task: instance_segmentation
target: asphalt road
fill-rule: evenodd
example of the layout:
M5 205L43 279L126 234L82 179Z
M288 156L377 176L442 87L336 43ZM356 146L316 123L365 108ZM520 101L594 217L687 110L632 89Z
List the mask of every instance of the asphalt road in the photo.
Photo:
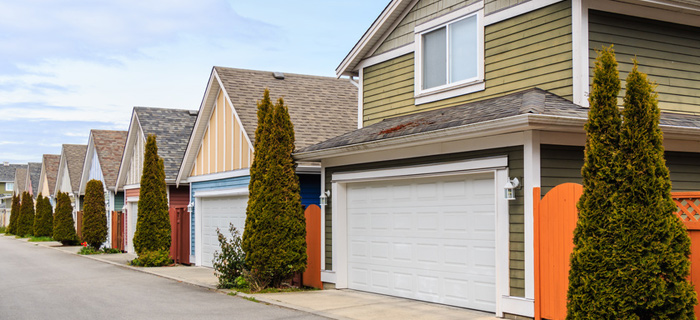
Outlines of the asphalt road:
M186 284L96 261L0 236L0 319L209 319L323 319L310 314L255 302Z

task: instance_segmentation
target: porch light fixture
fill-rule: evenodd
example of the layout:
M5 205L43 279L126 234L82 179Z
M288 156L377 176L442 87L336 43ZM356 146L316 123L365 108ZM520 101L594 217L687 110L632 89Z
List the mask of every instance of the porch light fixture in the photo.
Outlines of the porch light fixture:
M187 210L188 212L192 212L192 211L194 207L194 202L190 202L187 206Z
M327 200L329 196L330 198L331 193L330 190L328 190L321 194L320 199L320 205L323 206L327 205Z
M517 177L512 179L509 178L507 182L504 187L504 191L505 191L504 195L506 200L515 200L515 189L520 187L520 182Z

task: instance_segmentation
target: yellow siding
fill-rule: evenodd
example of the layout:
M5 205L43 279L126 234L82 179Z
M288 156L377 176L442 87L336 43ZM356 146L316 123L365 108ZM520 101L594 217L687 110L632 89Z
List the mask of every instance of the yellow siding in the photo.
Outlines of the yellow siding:
M235 170L244 169L249 167L250 147L241 130L241 125L238 120L234 115L234 111L228 102L224 97L223 91L219 91L216 105L208 122L208 126L205 132L199 149L190 176L196 176Z
M364 69L363 85L363 125L369 125L391 117L458 105L473 101L491 98L531 88L538 87L571 100L573 92L572 83L571 20L570 2L565 1L489 26L485 27L485 90L466 95L419 105L415 105L414 92L414 53L408 54Z
M43 179L43 183L40 189L40 193L44 196L48 196L50 195L49 190L48 180L45 174L44 173Z

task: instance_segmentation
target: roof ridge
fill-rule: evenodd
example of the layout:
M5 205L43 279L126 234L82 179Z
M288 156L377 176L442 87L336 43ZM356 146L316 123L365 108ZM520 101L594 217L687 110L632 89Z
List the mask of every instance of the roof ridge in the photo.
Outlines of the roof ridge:
M291 72L279 71L259 70L239 68L228 67L218 66L214 66L215 69L225 69L231 70L251 72L264 73L269 73L271 74L275 72L281 72L285 74L285 76L290 75L312 78L318 78L337 81L349 81L348 79L336 78L337 77L306 74L295 73Z

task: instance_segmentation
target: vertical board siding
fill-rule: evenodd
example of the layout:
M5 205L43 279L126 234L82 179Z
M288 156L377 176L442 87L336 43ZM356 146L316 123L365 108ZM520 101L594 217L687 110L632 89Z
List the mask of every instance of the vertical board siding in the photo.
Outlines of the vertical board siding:
M542 145L540 149L541 151L541 177L542 193L543 197L550 190L557 185L569 182L582 184L581 171L584 161L584 148L577 146L566 146ZM666 166L669 168L673 192L694 191L700 191L700 153L680 152L665 152Z
M196 191L210 190L225 189L247 187L250 181L250 176L242 176L244 177L239 177L216 180L197 182L191 182L189 196L191 202L195 199L194 195ZM191 234L190 243L191 247L190 249L191 255L195 255L195 236L196 232L195 219L195 208L192 208L190 216L191 219L190 224L190 230Z
M375 54L379 54L399 47L414 42L414 27L425 22L453 11L467 6L479 1L477 0L470 0L466 1L460 0L419 0L416 4L407 14L404 18L387 37L377 49Z
M241 125L235 117L233 113L234 111L227 99L225 99L224 92L220 90L211 116L207 124L207 128L199 147L196 158L191 171L190 176L196 176L248 168L250 164L248 160L252 155L252 151L249 144L241 131Z
M341 172L371 170L405 166L420 165L487 157L504 155L508 156L509 175L522 177L524 173L523 150L522 146L496 149L422 157L362 164L325 168L326 172L324 184L326 190L332 190L332 174ZM510 270L510 295L524 297L525 290L524 249L524 190L516 190L516 200L509 201L509 212L510 238L509 242ZM332 240L332 196L328 201L325 213L325 239L326 240L324 270L333 270L332 259L333 245Z
M669 23L591 10L589 16L589 75L592 79L596 54L595 50L600 50L602 46L613 44L620 70L620 75L623 80L623 89L620 93L620 105L624 94L624 80L633 67L632 58L637 57L640 71L648 74L650 80L658 84L656 90L659 95L659 105L661 109L677 112L700 112L700 52L700 28Z
M68 169L67 163L65 160L62 167L58 169L64 171L61 175L61 180L58 185L58 192L66 192L71 193L73 192Z
M88 181L93 180L99 180L103 182L104 185L104 179L100 165L98 156L96 150L93 145L93 154L90 166L88 177Z
M298 174L300 187L300 193L302 205L307 207L313 204L320 205L320 199L321 189L320 185L321 181L320 174Z
M573 96L571 16L571 1L563 1L547 7L534 11L485 27L485 90L469 94L415 106L414 91L414 54L412 53L365 68L363 78L363 124L367 126L387 118L458 105L473 101L491 98L535 87L546 90L570 100Z
M135 141L130 160L126 184L127 185L139 184L143 170L143 158L145 150L145 137L140 127L136 127L136 141Z

